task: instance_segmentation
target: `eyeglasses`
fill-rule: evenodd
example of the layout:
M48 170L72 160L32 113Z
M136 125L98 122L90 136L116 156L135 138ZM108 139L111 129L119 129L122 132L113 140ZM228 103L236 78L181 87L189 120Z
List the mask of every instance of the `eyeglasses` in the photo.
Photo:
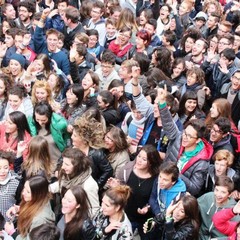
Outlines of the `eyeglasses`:
M219 41L221 42L217 43L220 45L224 45L225 46L229 45L229 43Z
M105 68L109 69L113 67L113 65L109 65L101 64L101 67L104 68Z
M90 11L96 14L99 14L100 16L101 12L97 11L93 9Z
M191 139L198 139L198 137L195 137L190 134L186 133L185 129L182 134L188 139L190 140Z
M113 142L115 141L110 137L107 135L105 135L105 138L110 141Z
M236 80L240 81L240 78L236 77L237 76L232 76L233 81L234 80Z
M216 130L213 126L211 129L211 131L213 131L218 134L222 134L224 133L220 130Z

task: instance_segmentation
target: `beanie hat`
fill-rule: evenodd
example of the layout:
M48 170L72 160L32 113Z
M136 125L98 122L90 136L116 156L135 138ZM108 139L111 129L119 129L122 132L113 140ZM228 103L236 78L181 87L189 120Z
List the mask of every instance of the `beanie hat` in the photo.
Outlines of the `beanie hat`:
M25 57L22 56L22 55L15 53L10 56L10 60L15 60L19 62L22 67L23 68L24 68L26 64L26 61Z

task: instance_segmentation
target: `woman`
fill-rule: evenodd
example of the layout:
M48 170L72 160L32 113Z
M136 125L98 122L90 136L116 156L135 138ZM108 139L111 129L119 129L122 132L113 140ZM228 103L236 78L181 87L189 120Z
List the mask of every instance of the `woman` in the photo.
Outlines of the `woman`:
M157 27L156 31L157 35L162 35L164 30L168 30L170 27L171 19L170 15L172 8L167 4L163 4L160 9L160 13L158 18L157 21Z
M178 112L179 118L183 125L192 119L205 119L205 114L199 109L197 99L197 95L195 92L191 91L187 91L182 97L179 104L179 110Z
M102 206L100 212L95 216L94 221L94 225L96 228L97 239L107 239L111 240L116 239L129 239L129 240L133 239L133 236L131 224L124 210L128 199L130 195L130 187L126 186L120 186L122 185L109 189L105 193L102 202Z
M185 74L186 67L185 62L186 61L182 58L175 58L172 65L172 71L171 78L175 85L179 88L180 88L185 84L187 80Z
M16 111L9 114L5 122L0 125L0 150L6 151L10 151L14 153L19 157L21 157L17 155L19 145L23 144L26 146L22 154L24 160L25 160L28 153L28 146L31 139L30 131L29 128L26 117L22 112ZM14 166L15 172L19 168L19 164L15 161Z
M147 23L149 19L153 18L153 13L151 9L144 9L143 12L142 10L138 19L138 29L141 30L145 28L145 24Z
M91 174L91 170L89 158L84 155L79 149L75 148L69 148L64 151L62 155L63 161L61 168L59 172L58 181L50 185L50 192L56 193L60 192L63 197L67 190L75 186L80 186L85 190L89 200L91 208L91 216L98 210L99 206L98 190L98 186L94 179L92 178Z
M103 127L100 122L93 118L90 119L83 116L83 117L77 119L74 127L72 137L71 136L73 146L81 150L84 154L90 158L92 165L92 175L95 180L98 184L100 191L101 191L106 182L108 178L112 176L113 171L111 166L103 150L104 142L104 136Z
M143 224L148 218L152 216L151 212L143 215L142 210L148 203L151 194L153 183L155 179L159 172L159 167L162 161L156 148L151 145L144 145L134 161L129 162L124 166L120 170L116 176L116 179L111 178L108 182L109 186L113 186L120 183L119 182L127 184L132 190L126 209L126 212L131 222L133 228L133 232L137 227L141 238L145 239L142 229Z
M16 216L17 213L18 215L17 230L19 234L16 239L19 240L24 240L29 239L29 232L34 228L42 224L51 222L55 220L55 216L51 209L49 200L50 200L48 189L48 182L46 178L42 176L34 176L25 182L24 188L22 192L22 200L19 206L15 205L8 210L7 215L9 217ZM12 223L12 228L14 227Z
M61 156L61 152L63 152L67 145L67 141L69 138L67 132L67 121L61 116L53 112L53 111L50 105L46 102L40 102L35 105L33 117L28 118L28 122L32 137L38 135L42 136L48 141L51 159L56 164Z
M62 200L62 212L64 216L61 218L57 225L61 232L60 240L71 240L78 239L87 240L91 240L95 239L95 229L90 219L89 212L89 204L87 194L81 186L73 186L66 192Z
M176 203L171 203L171 205L167 208L166 213L164 212L157 215L150 224L150 228L156 225L161 228L162 232L162 239L181 240L197 240L199 233L199 212L198 203L195 197L189 195L185 195ZM148 224L144 224L144 232L150 231Z
M13 86L13 87L9 89L8 96L8 100L6 108L4 114L3 119L5 120L9 114L15 111L19 111L25 114L27 118L33 115L33 106L30 97L27 95L23 86L17 85L18 86Z
M5 42L4 39L7 36L5 35L7 30L11 29L16 28L16 24L14 20L10 19L3 19L0 29L0 40L1 42Z
M107 157L113 169L113 176L116 176L120 170L126 163L130 161L129 155L128 152L128 144L126 140L126 137L124 133L120 128L114 126L113 125L105 135L104 141L105 143L105 147L107 150Z
M77 118L82 116L86 109L87 108L83 105L84 91L83 87L79 84L77 84L75 83L69 87L66 93L66 99L61 102L62 107L61 111L66 120L67 118L68 125L67 129L69 133L72 133L74 123Z

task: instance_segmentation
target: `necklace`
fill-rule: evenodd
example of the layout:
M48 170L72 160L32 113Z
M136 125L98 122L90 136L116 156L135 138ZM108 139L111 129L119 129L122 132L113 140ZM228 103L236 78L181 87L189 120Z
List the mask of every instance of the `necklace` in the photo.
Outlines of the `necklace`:
M137 176L138 180L138 186L141 187L141 185L148 179L144 179L142 180L138 177Z

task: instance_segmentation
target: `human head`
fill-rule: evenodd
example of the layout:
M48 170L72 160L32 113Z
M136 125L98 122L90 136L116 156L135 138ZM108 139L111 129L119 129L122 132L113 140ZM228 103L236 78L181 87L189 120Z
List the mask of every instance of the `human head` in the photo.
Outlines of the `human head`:
M218 24L218 28L217 33L219 36L223 36L228 33L230 33L232 28L232 24L228 21L222 20L224 21L222 21Z
M179 105L179 113L178 111L179 116L183 116L185 114L189 116L192 116L197 108L198 108L197 95L194 91L187 91L181 98Z
M179 170L176 164L170 161L166 162L163 162L160 167L159 172L159 179L158 177L159 184L159 188L162 189L169 189L175 184L178 179L179 175Z
M1 8L2 12L4 18L8 19L13 20L16 18L16 12L12 4L8 3L4 3Z
M52 28L46 31L46 39L48 51L53 53L57 51L58 47L56 46L58 46L59 38L59 32L55 29Z
M59 0L55 3L57 4L57 8L59 12L60 15L62 16L63 15L65 10L68 6L69 5L69 1L67 0Z
M16 111L20 106L25 96L25 92L24 87L19 85L16 85L14 86L9 89L8 102L11 108Z
M89 48L95 48L98 42L99 38L99 34L97 30L95 29L89 29L91 30L87 30L87 34L89 38L88 47Z
M131 28L126 27L128 26L124 26L120 29L119 30L119 34L117 38L119 40L119 44L120 46L124 46L127 45L127 42L128 44L132 35L132 31Z
M228 33L226 34L225 34L219 37L218 46L218 53L220 54L222 53L224 49L232 49L234 42L234 36L232 34Z
M204 54L205 54L206 51L208 47L208 45L205 39L202 38L197 40L196 41L193 46L192 49L192 56L200 56Z
M65 14L63 14L63 19L66 26L71 26L71 24L75 24L78 23L80 17L80 13L78 9L74 7L70 6L72 7L67 7L64 11Z
M48 55L41 53L42 54L38 54L34 61L35 69L39 72L45 72L45 70L48 74L49 73L51 69L51 62L48 56Z
M6 150L6 152L1 150L0 153L0 182L4 182L4 181L8 176L10 168L10 165L14 163L15 156L14 155L12 152L7 152Z
M195 17L194 19L195 23L195 27L199 29L201 29L205 24L208 18L208 17L204 12L200 11Z
M81 32L78 33L76 33L73 44L73 46L76 46L77 44L81 44L85 45L86 48L88 45L89 40L89 36L85 33Z
M190 12L191 11L193 6L192 7L192 2L187 0L183 0L185 1L182 1L179 7L179 15L182 16Z
M107 90L104 90L100 92L99 93L97 97L97 100L99 108L103 110L111 107L115 107L115 97L111 92Z
M237 70L232 74L231 79L231 84L232 82L231 87L231 88L236 91L240 89L240 70Z
M204 84L205 80L205 74L203 70L201 68L197 67L194 66L194 67L188 70L186 74L187 80L187 85L190 86L191 86L197 83L197 84L202 85Z
M106 27L106 36L110 39L115 37L116 35L117 30L116 29L116 20L113 18L108 18L106 21L105 25Z
M182 58L175 58L172 65L172 72L175 78L179 76L185 72L186 65L185 64L185 60Z
M62 166L60 172L60 176L64 175L69 177L71 179L84 173L90 170L90 161L88 157L81 151L77 148L66 148L62 154L63 160Z
M9 92L9 90L12 84L10 79L9 76L8 76L4 74L0 74L0 96L3 97L4 97L5 101L7 101Z
M220 53L220 57L219 64L221 65L222 63L226 64L227 67L231 65L233 62L235 58L235 53L233 49L227 48L225 49Z
M214 101L212 104L212 108L211 106L210 112L209 114L212 119L216 119L220 117L228 117L226 118L231 119L231 105L227 99L221 98L219 98L215 100Z
M175 31L167 30L165 31L164 32L162 36L162 42L163 46L167 47L168 46L173 46L175 42L177 39L176 34L173 32Z
M139 25L144 27L148 20L152 18L153 18L153 13L151 9L149 9L145 8L145 9L141 11L139 18Z
M164 20L168 18L172 10L173 9L169 6L171 5L165 4L163 4L160 8L160 13L159 11L160 15L161 16L159 16L161 20Z
M87 54L87 49L85 45L83 44L78 44L77 43L76 48L77 55L75 56L75 60L77 64L82 64L80 63L84 62L85 59Z
M50 103L52 98L52 94L51 89L47 81L40 80L36 80L32 88L32 102L34 106L37 103L44 101L46 101Z
M134 60L139 64L140 70L140 74L142 75L146 73L149 69L149 68L151 61L145 53L141 52L136 52L133 57L133 61Z
M132 77L132 67L135 66L139 67L139 66L138 62L132 59L128 60L126 60L122 63L120 68L119 70L119 74L120 78L125 82L123 83L127 83Z
M84 90L85 91L86 91L91 87L92 87L96 90L97 90L99 85L99 81L100 81L98 76L94 71L90 70L89 70L82 80L82 86Z
M15 21L12 19L3 19L1 28L1 32L4 36L6 32L6 31L10 29L16 28L17 27Z
M75 83L71 85L70 85L66 93L66 95L67 103L71 106L77 107L81 105L84 97L84 90L81 84Z
M101 1L97 0L97 1L93 3L91 13L90 12L92 20L94 22L96 22L103 16L105 9L104 3Z
M142 49L143 47L146 48L149 44L151 42L151 38L150 34L145 30L143 29L139 31L138 31L136 35L136 48L138 49Z
M186 30L185 33L180 41L180 45L186 53L190 53L194 44L196 41L196 40L201 38L201 34L199 30L194 28L190 28Z
M30 18L31 20L34 14L36 9L35 8L35 4L29 0L25 0L21 2L20 1L18 7L19 17L22 22L26 22L30 21Z
M11 29L7 29L5 33L5 37L4 41L6 44L8 48L13 46L15 44L14 42L14 38L18 30L17 28L9 28Z
M24 68L26 63L26 59L22 55L15 53L10 56L9 67L11 72L13 76L17 76L18 75L22 72Z
M157 26L157 22L156 19L152 18L150 18L146 23L144 29L149 33L151 37L155 34Z
M220 16L219 15L215 13L211 13L208 17L207 24L206 24L208 28L212 29L216 28L220 20Z
M115 58L116 58L114 54L109 50L105 50L102 55L101 64L102 73L104 77L106 77L110 75L114 69L115 63Z
M29 234L29 239L32 240L38 239L45 240L59 240L60 236L60 231L57 226L56 227L54 223L44 223L46 224L41 224L41 225L34 228L33 228Z

